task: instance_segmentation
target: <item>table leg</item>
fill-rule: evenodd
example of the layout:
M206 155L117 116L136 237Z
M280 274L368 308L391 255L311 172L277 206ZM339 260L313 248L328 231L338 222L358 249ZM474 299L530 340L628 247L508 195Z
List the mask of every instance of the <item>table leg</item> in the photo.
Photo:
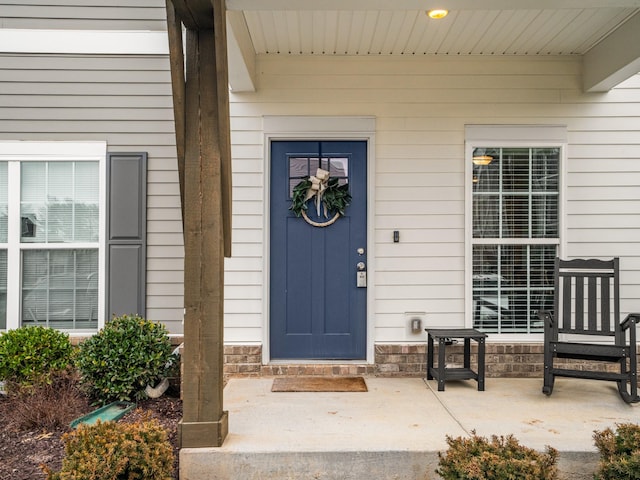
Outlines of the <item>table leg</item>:
M470 342L471 338L465 338L464 341L464 354L463 356L464 368L469 369L470 369L470 359L471 353Z
M438 391L445 391L445 338L441 337L440 336L438 344L439 345L438 358Z
M485 391L485 381L484 383L485 375L485 338L480 338L478 341L478 391Z
M432 336L429 333L428 336L427 361L426 370L426 379L430 381L433 377L431 374L431 370L434 365L434 341Z

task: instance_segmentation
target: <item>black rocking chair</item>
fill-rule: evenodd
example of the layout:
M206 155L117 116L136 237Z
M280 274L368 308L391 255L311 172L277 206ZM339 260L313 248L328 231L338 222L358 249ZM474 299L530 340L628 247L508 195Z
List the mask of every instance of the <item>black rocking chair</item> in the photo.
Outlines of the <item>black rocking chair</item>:
M618 390L623 400L628 403L639 402L637 386L636 325L640 320L640 313L631 313L620 323L619 294L619 258L606 261L594 259L561 260L556 257L554 275L555 284L554 297L554 312L540 311L539 318L544 324L544 380L543 393L548 395L552 393L556 376L613 381L617 382ZM596 371L573 368L568 364L558 365L553 364L556 358L617 363L616 371Z

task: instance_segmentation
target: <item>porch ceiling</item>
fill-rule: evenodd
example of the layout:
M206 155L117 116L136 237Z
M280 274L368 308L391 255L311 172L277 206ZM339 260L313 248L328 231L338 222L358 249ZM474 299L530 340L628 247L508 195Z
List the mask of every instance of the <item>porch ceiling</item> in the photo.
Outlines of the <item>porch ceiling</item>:
M313 55L317 56L340 55L369 56L393 55L404 56L545 56L549 55L580 56L584 59L584 86L587 91L607 90L640 70L640 0L342 0L226 0L228 14L230 78L233 91L251 91L255 89L254 64L256 55ZM450 14L442 20L431 20L424 12L433 8L447 8Z

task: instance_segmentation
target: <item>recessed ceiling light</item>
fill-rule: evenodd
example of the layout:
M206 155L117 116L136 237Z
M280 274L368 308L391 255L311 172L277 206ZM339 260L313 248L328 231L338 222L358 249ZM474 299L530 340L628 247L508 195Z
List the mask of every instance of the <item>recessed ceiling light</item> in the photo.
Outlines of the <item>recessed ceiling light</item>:
M441 19L447 16L448 12L448 10L442 9L435 9L427 11L427 14L430 18L435 19Z

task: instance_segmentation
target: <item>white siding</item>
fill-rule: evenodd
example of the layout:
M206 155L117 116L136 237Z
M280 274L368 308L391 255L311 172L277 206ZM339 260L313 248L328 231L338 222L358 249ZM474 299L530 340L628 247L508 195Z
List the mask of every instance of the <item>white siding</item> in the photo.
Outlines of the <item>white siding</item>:
M604 113L622 105L634 110L628 119L618 118L616 122L598 122L596 118L580 124L569 136L571 161L568 179L567 231L568 251L571 256L604 256L602 252L609 256L621 256L621 306L624 311L636 311L640 305L640 128L638 121L640 117L640 75L636 75L609 93L597 95L576 96L571 99L576 103L590 103Z
M565 256L622 256L623 310L639 309L640 261L640 161L640 81L637 77L607 94L585 94L581 92L580 60L555 57L536 58L348 57L259 57L258 63L258 92L231 95L231 106L234 149L234 257L227 262L228 276L241 283L245 273L255 282L262 278L262 252L264 197L264 150L261 121L262 115L364 115L376 117L376 160L374 213L375 271L372 278L375 285L374 311L369 313L374 320L376 342L424 342L422 335L411 335L403 312L427 312L426 326L464 326L464 240L464 128L466 124L516 124L567 125L569 140L565 192L566 198ZM226 338L230 342L262 341L261 303L264 290L252 283L245 296L250 302L227 300ZM400 244L392 243L392 230L400 230Z
M264 295L263 274L264 261L263 256L263 244L265 228L263 215L264 207L264 162L262 120L261 114L247 117L231 116L231 132L233 164L233 204L232 213L233 239L232 258L226 259L225 286L225 342L242 344L262 342L263 322L266 317L262 312Z
M0 8L2 12L2 28L11 28L87 30L161 30L166 29L166 12L164 2L156 0L22 0L18 2L7 0L0 0Z

